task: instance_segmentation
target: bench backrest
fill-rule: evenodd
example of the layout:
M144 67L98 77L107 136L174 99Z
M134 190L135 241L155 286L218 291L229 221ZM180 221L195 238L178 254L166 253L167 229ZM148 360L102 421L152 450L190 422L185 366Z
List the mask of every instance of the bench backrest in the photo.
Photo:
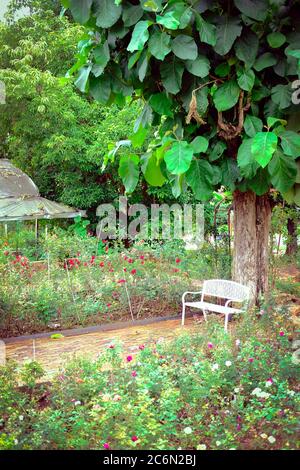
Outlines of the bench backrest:
M202 299L206 296L213 296L229 300L229 299L238 302L244 302L249 300L250 288L248 287L233 281L225 280L214 279L204 281L202 291Z

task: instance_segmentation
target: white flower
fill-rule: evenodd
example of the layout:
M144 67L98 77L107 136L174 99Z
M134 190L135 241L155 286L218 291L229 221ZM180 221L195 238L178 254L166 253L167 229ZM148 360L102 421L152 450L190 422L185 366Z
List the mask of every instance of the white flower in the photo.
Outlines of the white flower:
M216 446L218 446L218 448L221 444L221 442L220 441L216 441Z
M273 382L271 380L267 380L265 386L268 387L272 386Z
M232 362L228 360L228 361L225 362L226 367L230 367L232 364Z
M267 434L263 433L260 435L262 437L260 438L267 439L268 435L267 437Z
M257 396L260 398L269 398L270 396L270 394L266 392L260 392Z
M254 389L251 394L254 395L259 396L257 395L261 392L261 388L258 387Z
M219 369L219 365L216 363L212 365L211 370L214 371Z
M74 404L76 406L81 405L81 401L75 401Z
M273 436L269 436L268 439L268 441L272 444L273 444L277 441L276 440Z
M242 343L241 342L238 338L235 342L236 346L238 346Z
M188 427L184 428L184 433L190 435L188 434L192 434L193 431L191 427Z
M241 388L238 387L234 388L234 392L237 393L241 392L240 391L240 389Z
M20 421L23 421L24 420L24 416L22 415L20 415L19 418Z
M197 446L197 450L206 450L207 448L208 447L204 444L200 444Z
M295 391L291 390L288 390L287 393L289 396L294 396L295 395Z
M15 439L14 442L15 445L19 444L18 443L18 439Z

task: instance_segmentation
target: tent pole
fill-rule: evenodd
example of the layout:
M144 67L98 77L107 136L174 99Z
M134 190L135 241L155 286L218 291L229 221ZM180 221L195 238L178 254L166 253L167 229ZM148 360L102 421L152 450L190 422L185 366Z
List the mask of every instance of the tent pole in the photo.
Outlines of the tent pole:
M6 222L4 226L5 232L5 236L7 239L8 235L8 226Z
M35 238L37 242L38 236L38 219L35 219Z

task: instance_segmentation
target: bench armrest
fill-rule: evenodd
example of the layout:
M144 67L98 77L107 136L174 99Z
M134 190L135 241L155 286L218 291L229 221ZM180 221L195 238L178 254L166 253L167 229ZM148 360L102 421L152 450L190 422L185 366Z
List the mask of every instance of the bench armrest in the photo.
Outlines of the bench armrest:
M198 292L192 291L186 291L182 296L182 302L184 302L186 294L192 294L197 295L195 294L200 294L203 292L201 291L196 291Z

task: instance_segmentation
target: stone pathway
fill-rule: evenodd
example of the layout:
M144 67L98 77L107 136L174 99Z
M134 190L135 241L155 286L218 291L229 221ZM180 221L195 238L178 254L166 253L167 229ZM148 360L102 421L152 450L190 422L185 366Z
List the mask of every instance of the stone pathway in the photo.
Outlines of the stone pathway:
M125 327L107 331L102 330L79 334L75 329L73 334L57 339L52 339L49 337L27 337L26 339L18 338L5 340L6 344L6 360L14 360L21 364L29 360L37 360L44 368L47 375L51 375L59 370L65 361L69 358L77 356L82 356L92 359L97 357L101 351L105 349L111 344L117 342L121 342L124 347L124 354L132 353L140 344L151 344L160 339L169 340L184 331L189 331L198 329L199 322L192 318L187 318L185 326L182 327L179 318L175 318L140 325L132 325Z

